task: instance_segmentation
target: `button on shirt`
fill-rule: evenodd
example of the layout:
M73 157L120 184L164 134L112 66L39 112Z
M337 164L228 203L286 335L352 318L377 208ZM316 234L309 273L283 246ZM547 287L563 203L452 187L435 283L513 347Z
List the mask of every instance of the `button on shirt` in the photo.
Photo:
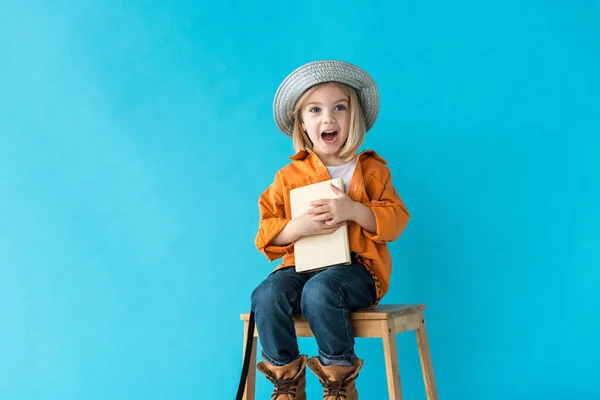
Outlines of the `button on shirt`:
M406 226L410 217L408 212L392 183L391 174L386 161L371 149L357 155L348 186L348 197L367 206L373 211L376 222L376 232L370 232L350 220L348 224L350 250L360 256L367 264L368 268L375 280L377 292L377 302L388 292L392 263L387 243L398 238ZM283 263L275 269L295 265L294 250L294 243L281 246L270 244L291 219L290 191L295 188L332 179L330 173L315 153L307 148L290 157L292 161L277 172L272 183L261 195L258 202L260 215L258 231L255 238L255 246L271 261L283 257Z

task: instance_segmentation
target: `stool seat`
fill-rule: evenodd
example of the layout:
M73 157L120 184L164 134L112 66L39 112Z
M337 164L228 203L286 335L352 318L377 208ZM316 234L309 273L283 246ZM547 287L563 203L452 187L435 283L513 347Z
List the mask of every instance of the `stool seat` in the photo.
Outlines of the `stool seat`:
M354 336L360 338L379 338L383 339L383 345L387 379L390 399L398 400L402 399L398 358L396 344L396 335L405 332L415 330L426 392L428 400L438 400L424 316L425 304L379 304L376 308L349 313ZM300 315L292 315L297 337L310 337L314 336L307 321ZM255 384L255 368L251 367L248 374L244 399L249 400L254 400ZM252 345L252 351L250 359L250 366L256 365L256 342L259 332L255 329ZM250 314L245 312L240 317L244 324L244 350L245 352L246 337Z

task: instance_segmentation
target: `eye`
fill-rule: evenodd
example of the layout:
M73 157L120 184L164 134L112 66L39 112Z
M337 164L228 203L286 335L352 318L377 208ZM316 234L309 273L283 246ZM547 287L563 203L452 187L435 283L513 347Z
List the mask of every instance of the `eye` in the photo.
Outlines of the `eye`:
M346 106L341 104L339 106L338 104L335 108L336 111L342 111L346 110Z
M319 107L313 107L309 109L309 112L314 113L321 111Z

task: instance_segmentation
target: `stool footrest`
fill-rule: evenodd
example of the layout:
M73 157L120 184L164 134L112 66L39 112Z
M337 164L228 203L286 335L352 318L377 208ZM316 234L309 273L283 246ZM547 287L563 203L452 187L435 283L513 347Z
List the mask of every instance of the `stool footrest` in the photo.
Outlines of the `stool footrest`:
M437 400L438 398L424 316L425 305L381 304L372 309L350 313L350 319L352 324L354 336L361 338L381 338L383 343L388 389L390 399L398 400L402 399L399 366L396 342L396 335L408 331L416 331L417 342L426 392L428 400ZM259 333L255 328L254 335L252 353L250 357L251 366L248 376L245 393L243 399L248 400L255 400L255 374L252 367L256 362L256 338ZM298 337L310 337L314 336L307 321L300 315L293 315L295 329ZM250 313L240 314L240 319L244 321L245 333L249 323Z

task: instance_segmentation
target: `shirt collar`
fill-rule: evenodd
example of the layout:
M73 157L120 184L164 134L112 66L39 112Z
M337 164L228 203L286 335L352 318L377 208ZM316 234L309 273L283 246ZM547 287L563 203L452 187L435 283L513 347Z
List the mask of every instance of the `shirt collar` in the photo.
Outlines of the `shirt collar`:
M307 148L303 148L294 155L289 157L289 159L294 160L302 160L306 158L310 155L314 155L313 151ZM384 166L388 162L385 160L374 151L369 149L370 150L365 150L358 154L359 158L367 156L378 160L384 164Z

